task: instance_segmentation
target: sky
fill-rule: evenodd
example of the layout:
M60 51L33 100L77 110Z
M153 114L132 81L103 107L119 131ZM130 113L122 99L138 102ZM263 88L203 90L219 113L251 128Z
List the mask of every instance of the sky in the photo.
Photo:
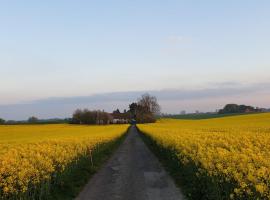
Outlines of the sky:
M36 115L42 117L63 117L69 115L75 107L105 108L111 110L115 107L123 108L147 91L159 97L163 112L177 113L184 109L190 112L197 110L206 111L212 111L219 108L227 102L245 103L262 107L270 107L270 1L262 0L194 1L169 0L165 1L153 0L119 1L82 1L63 0L53 1L18 1L20 0L0 1L0 117L11 119L21 119L31 115ZM92 103L96 96L100 98L96 103ZM81 103L81 98L87 98L87 102ZM115 99L107 98L111 94ZM123 99L124 94L128 97ZM56 107L55 98L58 103Z

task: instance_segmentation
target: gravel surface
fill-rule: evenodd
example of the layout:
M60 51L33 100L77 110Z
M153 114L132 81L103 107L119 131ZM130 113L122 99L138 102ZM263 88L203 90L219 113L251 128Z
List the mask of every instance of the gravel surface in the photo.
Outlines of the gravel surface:
M175 185L170 176L166 173L164 169L152 152L148 148L141 139L135 126L131 127L125 140L109 160L101 169L100 171L95 174L84 188L76 199L79 200L183 200L185 199L179 189Z

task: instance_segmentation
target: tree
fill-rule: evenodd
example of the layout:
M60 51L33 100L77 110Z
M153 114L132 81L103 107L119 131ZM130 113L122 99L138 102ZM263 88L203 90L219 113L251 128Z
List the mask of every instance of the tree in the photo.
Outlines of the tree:
M71 123L77 124L81 124L82 123L81 119L82 121L82 110L78 109L73 113L73 115L71 121Z
M38 118L34 116L30 116L32 117L29 117L28 122L31 123L37 123L38 122Z
M97 123L97 119L98 115L96 111L91 111L87 109L84 109L81 116L81 123L84 124L95 124Z
M237 113L253 112L260 112L260 109L255 109L254 107L250 106L242 105L232 104L229 104L225 105L223 109L219 110L219 114Z
M146 93L147 94L141 95L143 96L139 99L138 104L144 111L144 112L153 114L154 115L158 115L160 112L160 106L157 101L157 98Z
M0 119L0 124L4 124L5 122L5 120L1 118Z
M137 103L133 103L128 107L130 107L130 111L133 116L134 120L135 118L138 123L151 123L156 121L156 117L160 112L160 107L157 101L157 98L148 94L144 94L138 101Z
M109 124L110 120L112 120L112 118L110 114L106 112L102 111L100 112L99 113L99 124Z
M136 119L136 111L138 106L137 103L133 103L129 105L129 111L131 115L131 119Z
M108 124L111 119L109 114L103 111L97 110L95 110L91 111L87 109L81 110L82 109L77 109L73 114L73 116L71 122L71 123L76 124Z

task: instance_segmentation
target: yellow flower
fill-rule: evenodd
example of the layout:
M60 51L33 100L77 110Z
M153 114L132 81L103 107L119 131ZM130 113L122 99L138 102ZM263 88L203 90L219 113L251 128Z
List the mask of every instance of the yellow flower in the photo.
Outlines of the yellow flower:
M180 162L184 164L188 161L192 161L198 166L202 167L202 171L206 171L208 175L213 176L224 177L224 181L229 182L236 183L236 188L234 188L234 194L230 194L235 198L243 194L249 196L256 195L251 192L255 190L262 196L253 198L261 198L267 199L270 195L270 186L269 188L270 179L270 113L258 114L229 117L201 120L186 120L164 119L159 120L156 124L145 124L139 125L139 129L147 135L165 148L171 148L175 150L175 153L178 157ZM195 175L199 176L200 172Z
M23 193L34 188L40 184L50 180L53 175L57 172L61 172L70 164L77 160L80 155L88 155L90 149L96 148L101 144L114 140L122 135L126 130L128 125L89 126L63 125L27 125L19 126L0 126L0 192L2 191L7 195L13 195Z

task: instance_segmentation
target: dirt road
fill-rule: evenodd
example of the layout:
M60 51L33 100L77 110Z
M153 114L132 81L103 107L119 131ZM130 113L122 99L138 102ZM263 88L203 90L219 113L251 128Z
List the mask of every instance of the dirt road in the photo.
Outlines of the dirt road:
M175 185L172 180L164 170L158 160L143 142L138 133L135 127L131 127L129 132L125 140L111 158L98 173L94 175L76 199L79 200L183 200L184 198L179 189Z

